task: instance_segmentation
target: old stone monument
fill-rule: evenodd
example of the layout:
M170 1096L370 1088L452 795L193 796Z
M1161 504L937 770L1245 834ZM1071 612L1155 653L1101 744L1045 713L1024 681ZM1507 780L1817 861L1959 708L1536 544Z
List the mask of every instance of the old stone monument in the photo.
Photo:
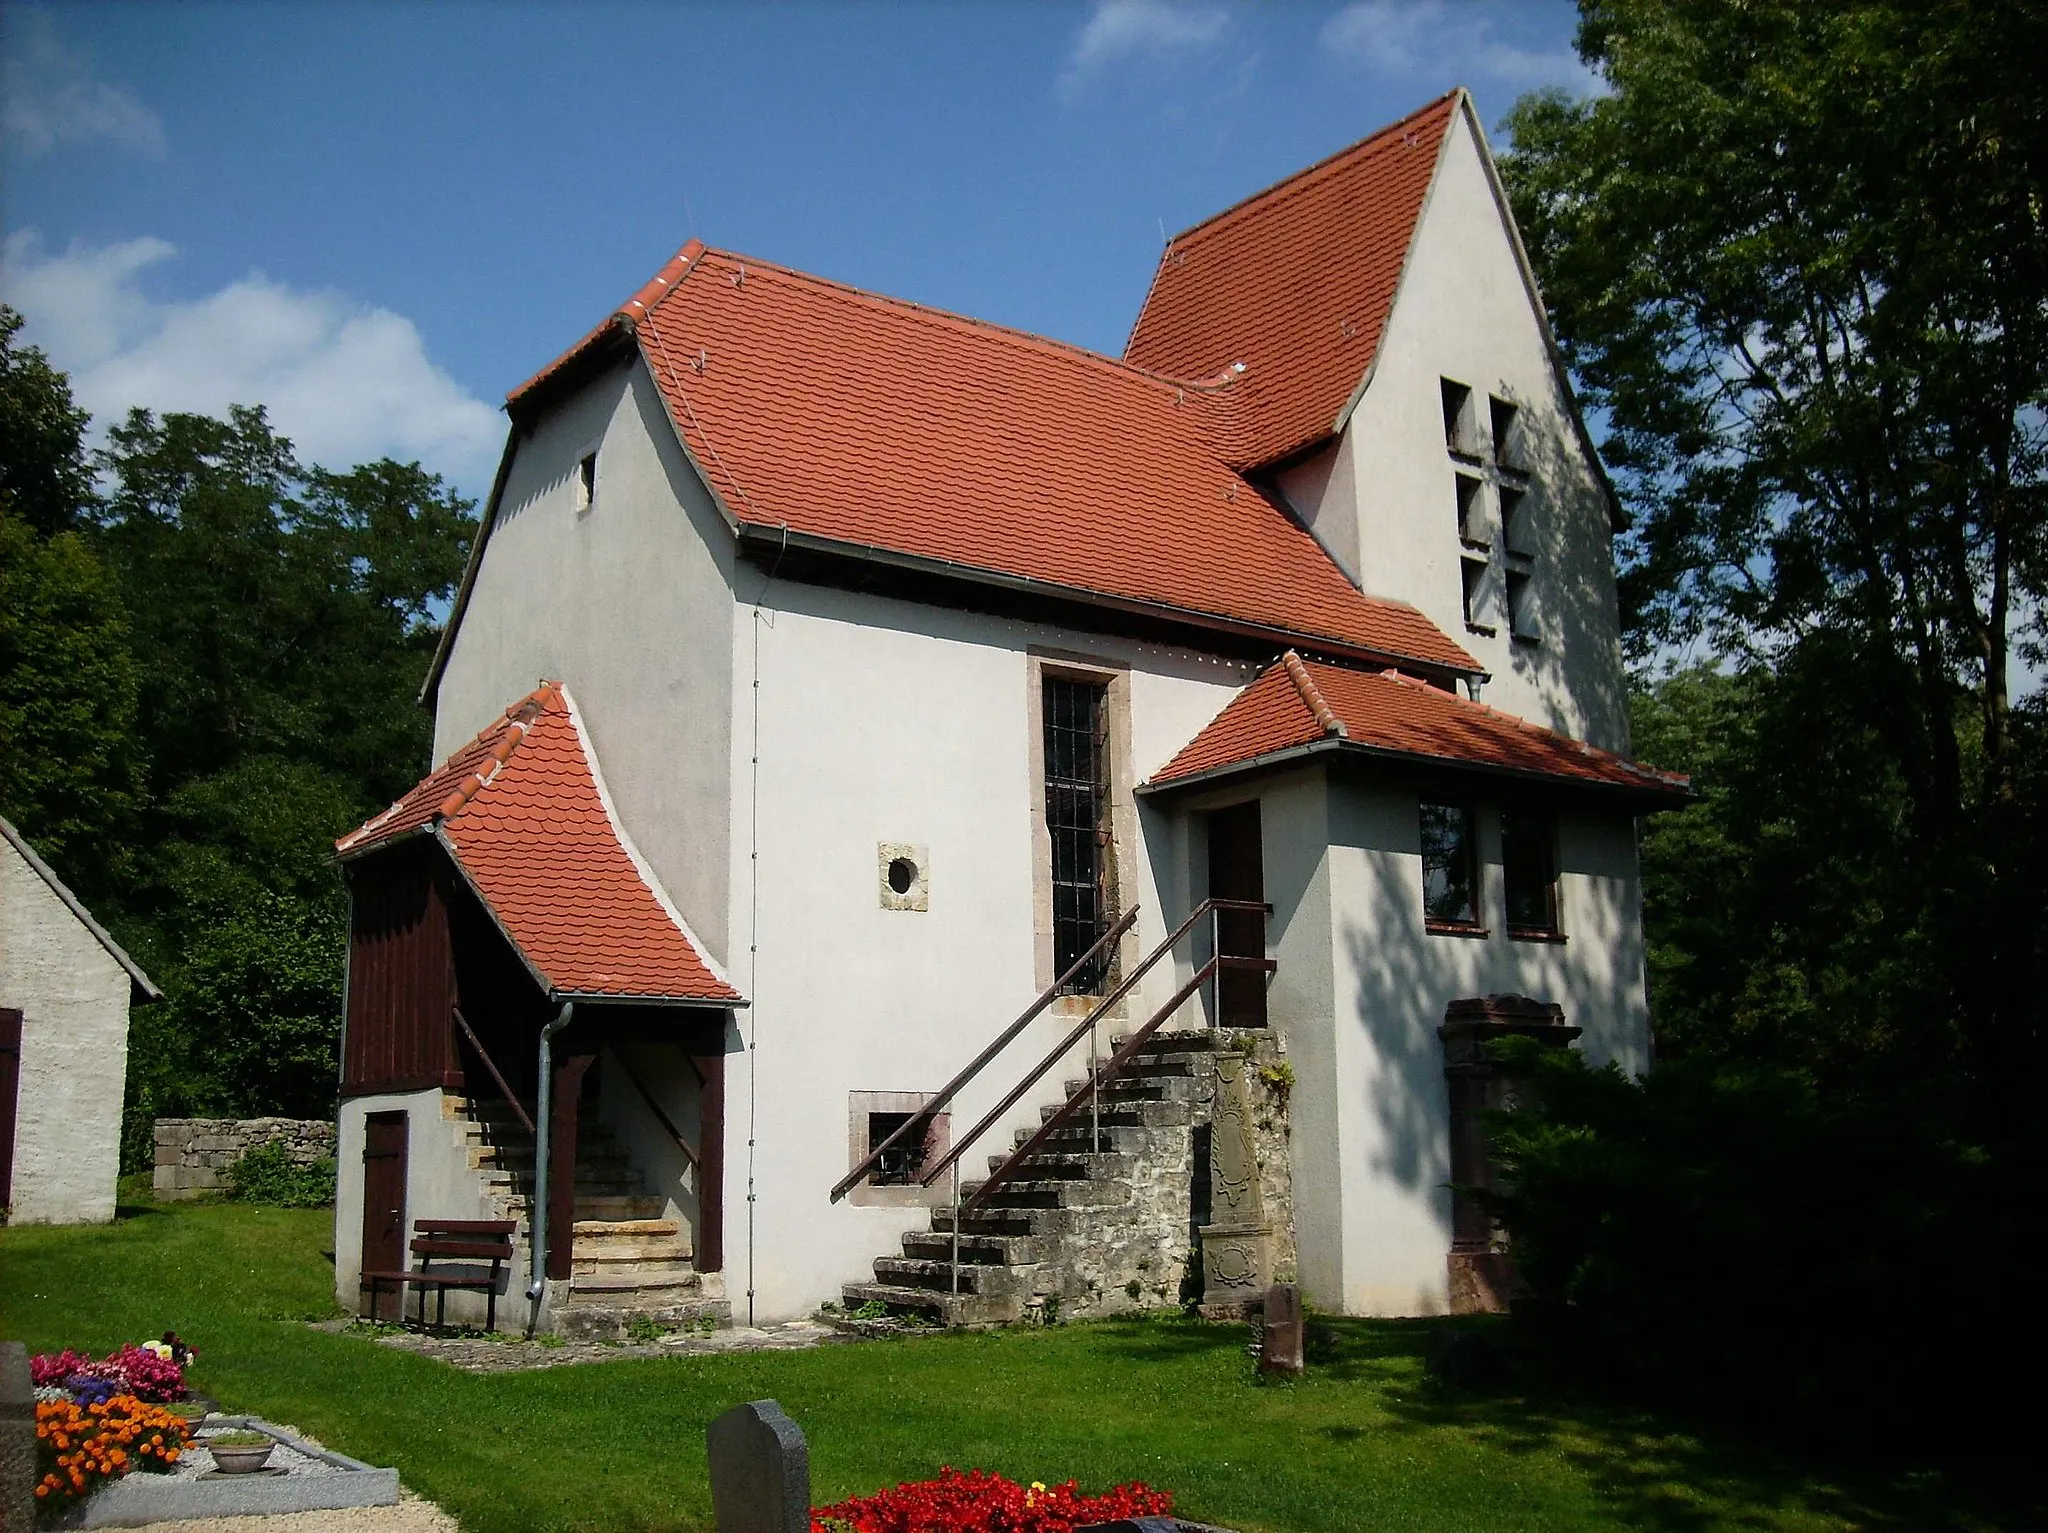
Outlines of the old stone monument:
M1264 1303L1258 1368L1261 1373L1296 1378L1304 1371L1304 1320L1300 1291L1297 1285L1279 1282L1268 1289Z
M1210 1141L1211 1223L1200 1229L1204 1283L1201 1313L1210 1318L1238 1318L1263 1293L1271 1278L1271 1228L1265 1223L1246 1072L1251 1066L1244 1055L1221 1053L1215 1057L1213 1111Z
M32 1379L25 1345L18 1342L0 1342L0 1533L31 1533L35 1523L35 1497L37 1456Z
M808 1533L810 1522L810 1485L807 1444L801 1430L772 1399L739 1405L716 1418L707 1428L707 1451L717 1533Z

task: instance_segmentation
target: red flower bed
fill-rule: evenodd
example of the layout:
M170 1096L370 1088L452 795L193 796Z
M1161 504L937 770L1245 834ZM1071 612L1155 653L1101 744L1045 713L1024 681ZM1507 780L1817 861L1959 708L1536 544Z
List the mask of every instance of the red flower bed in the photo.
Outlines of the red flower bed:
M1073 1480L1049 1488L1037 1482L1027 1488L1000 1475L978 1470L961 1473L948 1467L934 1480L902 1484L867 1497L854 1497L812 1511L812 1533L1069 1533L1077 1526L1137 1517L1170 1515L1173 1496L1135 1481L1095 1496L1082 1495Z

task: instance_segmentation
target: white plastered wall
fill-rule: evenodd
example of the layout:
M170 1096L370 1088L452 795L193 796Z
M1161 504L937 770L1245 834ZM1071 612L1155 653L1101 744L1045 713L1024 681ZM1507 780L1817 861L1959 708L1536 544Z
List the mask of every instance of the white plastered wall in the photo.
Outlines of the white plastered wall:
M767 586L763 606L736 609L733 892L737 982L754 1004L737 1018L748 1049L728 1060L726 1271L736 1319L768 1322L807 1312L851 1281L871 1281L873 1257L900 1254L900 1233L926 1225L922 1209L827 1202L830 1188L848 1169L848 1093L937 1090L1035 998L1031 707L1033 652L1129 668L1130 770L1138 782L1157 770L1250 679L1250 667L1131 641L780 581ZM1186 907L1185 854L1172 819L1140 810L1136 845L1119 848L1124 899L1143 905L1132 955L1151 949ZM1075 1020L1058 1013L1041 1017L954 1107L951 1129L962 1136ZM928 851L928 910L887 910L878 892L877 846L906 842ZM1058 1099L1073 1067L1059 1068L962 1162L966 1179L986 1175L986 1154L1011 1148L1011 1125L1037 1125L1039 1103ZM1137 1020L1173 992L1175 974L1162 966L1125 1012ZM752 799L754 699L759 698L758 814ZM759 951L746 962L749 931Z
M9 842L0 837L0 1005L23 1011L10 1221L14 1223L102 1223L113 1219L116 1201L131 978Z
M1484 699L1506 711L1609 749L1627 750L1627 716L1606 493L1577 433L1483 158L1484 150L1462 111L1453 122L1369 382L1336 448L1283 474L1282 492L1364 591L1413 603L1491 672ZM1505 609L1505 559L1497 486L1489 481L1481 493L1478 531L1493 546L1478 613L1494 634L1475 632L1465 623L1454 462L1446 451L1440 384L1445 377L1470 386L1483 447L1489 394L1517 403L1530 485L1522 513L1529 530L1534 644L1512 638Z
M733 538L677 441L653 382L637 357L575 392L519 441L436 699L435 760L443 759L546 677L564 681L575 698L622 822L715 961L727 960ZM597 453L595 496L587 509L577 510L577 468L585 453Z

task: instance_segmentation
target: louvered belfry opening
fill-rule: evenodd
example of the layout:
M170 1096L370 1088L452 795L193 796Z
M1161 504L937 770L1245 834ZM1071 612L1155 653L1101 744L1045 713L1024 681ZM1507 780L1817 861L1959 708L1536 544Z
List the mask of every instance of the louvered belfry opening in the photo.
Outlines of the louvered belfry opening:
M1051 844L1051 891L1055 973L1063 973L1101 938L1115 917L1110 876L1110 802L1107 687L1099 682L1047 675L1042 698L1047 826ZM1100 993L1112 961L1104 956L1084 968L1066 987L1070 994Z

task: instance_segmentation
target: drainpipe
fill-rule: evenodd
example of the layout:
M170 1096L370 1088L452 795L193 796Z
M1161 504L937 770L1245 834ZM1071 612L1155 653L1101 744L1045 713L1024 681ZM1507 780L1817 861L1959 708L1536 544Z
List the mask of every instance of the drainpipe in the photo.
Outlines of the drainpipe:
M539 1075L535 1129L535 1184L530 1210L530 1283L525 1295L536 1307L545 1294L551 1134L552 1062L552 1037L572 1020L574 1001L564 1001L555 1018L541 1028L539 1044Z

